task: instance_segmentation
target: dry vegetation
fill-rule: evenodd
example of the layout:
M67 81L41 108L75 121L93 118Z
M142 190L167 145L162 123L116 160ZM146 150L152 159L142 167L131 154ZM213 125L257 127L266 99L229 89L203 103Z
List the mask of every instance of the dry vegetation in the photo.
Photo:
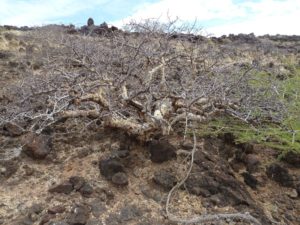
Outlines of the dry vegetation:
M282 149L285 154L290 151L299 152L299 136L300 122L298 113L299 101L299 89L297 85L300 79L299 58L299 44L295 49L287 44L281 50L270 37L257 38L251 35L239 36L240 40L234 36L224 37L217 39L194 35L197 30L193 27L183 25L178 26L175 20L163 25L152 20L137 23L133 22L127 25L125 31L104 27L93 33L94 24L82 31L69 27L50 25L21 33L4 32L1 49L2 55L13 48L13 35L19 35L20 42L15 44L18 64L10 67L18 69L14 77L3 76L0 83L4 85L0 94L0 126L6 132L34 133L40 135L51 133L56 126L67 122L81 124L81 132L89 130L92 125L109 130L114 129L122 131L142 145L149 142L176 136L185 140L193 140L193 150L180 152L191 159L187 173L169 193L166 205L168 219L175 222L190 224L208 221L218 221L226 219L242 220L257 224L261 223L248 213L219 214L207 215L194 218L182 219L175 216L169 211L170 196L186 181L192 170L196 150L201 151L203 137L219 136L228 133L234 134L238 142L269 143L271 147Z

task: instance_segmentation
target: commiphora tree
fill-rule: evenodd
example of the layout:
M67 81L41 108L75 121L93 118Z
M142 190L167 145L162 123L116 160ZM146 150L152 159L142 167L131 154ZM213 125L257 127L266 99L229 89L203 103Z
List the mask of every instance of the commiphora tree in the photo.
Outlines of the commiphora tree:
M142 142L146 142L155 137L162 137L181 130L185 135L187 130L191 130L221 114L227 114L250 123L262 119L271 117L276 120L281 119L283 115L281 103L277 98L276 89L273 85L259 86L252 85L253 76L256 72L256 67L252 66L242 71L223 61L225 53L221 51L206 38L192 34L194 30L187 26L177 26L175 21L164 24L151 20L137 23L132 22L126 26L126 31L115 30L106 32L101 35L83 35L79 33L67 34L66 28L58 26L47 26L30 31L27 38L34 42L38 49L37 53L32 55L41 62L42 67L38 70L27 69L20 81L6 88L11 100L0 106L0 125L15 124L25 130L40 133L54 124L68 118L83 117L90 121L95 120L99 121L99 126L110 128L116 128L124 131ZM242 217L254 220L251 216L238 215ZM255 116L259 113L260 117Z

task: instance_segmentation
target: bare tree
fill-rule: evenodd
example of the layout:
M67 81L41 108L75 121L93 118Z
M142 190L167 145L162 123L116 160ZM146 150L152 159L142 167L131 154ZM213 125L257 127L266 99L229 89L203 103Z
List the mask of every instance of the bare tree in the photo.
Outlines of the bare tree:
M54 26L43 27L30 32L29 36L40 49L37 56L43 65L38 73L30 68L24 74L23 79L11 86L7 90L13 98L9 102L0 106L0 121L2 125L9 122L16 124L24 129L39 133L48 127L66 118L83 117L90 121L97 120L101 122L101 126L117 128L122 130L142 141L147 141L156 136L163 136L179 130L184 132L212 119L216 116L222 114L228 114L249 123L257 122L266 118L271 118L277 121L283 118L282 104L276 92L276 84L261 86L251 85L251 80L255 79L254 75L257 71L258 66L254 65L242 70L238 70L230 64L223 62L225 52L222 52L205 37L194 35L194 28L183 25L177 26L176 21L164 24L151 20L137 23L133 22L128 24L125 31L108 31L100 36L75 34L69 36L62 27Z

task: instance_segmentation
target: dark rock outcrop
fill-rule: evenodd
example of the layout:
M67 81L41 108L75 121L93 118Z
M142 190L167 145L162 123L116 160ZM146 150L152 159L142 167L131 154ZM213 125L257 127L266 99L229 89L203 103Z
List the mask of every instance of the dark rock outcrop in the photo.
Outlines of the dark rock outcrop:
M176 157L176 148L167 141L165 140L160 141L154 140L153 140L148 143L148 149L151 155L150 159L152 160L150 161L157 163L161 163L172 159Z
M69 182L73 185L73 187L76 191L80 190L83 187L85 183L85 179L82 177L77 176L73 176L69 178Z
M177 180L175 176L169 172L164 170L163 171L159 171L155 172L153 179L154 182L160 186L165 190L168 191L172 189L177 182Z
M247 172L243 172L245 173L242 173L243 179L244 177L244 182L253 189L256 189L258 184L258 182L256 178L254 176Z
M298 154L294 152L291 151L287 153L283 158L284 161L297 168L300 168L300 156L299 152Z
M124 172L124 168L123 164L116 159L112 159L108 158L110 159L105 159L100 161L99 164L100 173L106 178L109 180L111 180L114 174L121 172Z
M49 189L49 192L52 193L60 193L69 194L74 190L73 185L73 184L68 181L66 181L62 183L54 186Z
M9 122L10 123L6 123L3 127L3 132L1 132L5 135L13 137L21 136L24 132L24 129L21 127L13 123Z
M26 135L25 140L25 144L23 147L23 152L30 157L36 159L43 159L50 153L51 149L51 137L46 135L38 135L33 133L29 133L31 134Z
M89 27L94 25L94 20L91 18L90 17L87 21L87 26Z
M115 185L123 186L128 185L128 179L127 175L123 172L119 172L115 174L112 177L112 183L117 184Z
M269 178L275 181L281 185L287 187L293 187L293 179L291 175L289 173L287 169L279 165L279 164L274 163L267 167L266 173Z
M68 216L66 220L69 225L84 225L86 224L89 217L89 215L90 211L88 207L84 205L78 205L80 206L75 206L72 210L71 214Z

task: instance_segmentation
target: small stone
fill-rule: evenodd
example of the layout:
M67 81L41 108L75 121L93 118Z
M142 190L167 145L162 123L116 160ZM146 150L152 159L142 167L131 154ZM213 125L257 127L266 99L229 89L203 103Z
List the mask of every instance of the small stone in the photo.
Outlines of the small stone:
M54 214L47 214L43 216L39 224L39 225L43 225L47 223L56 216L52 215Z
M257 187L258 182L256 178L254 176L247 172L243 172L245 173L242 173L242 175L244 178L244 182L253 189L256 189Z
M125 158L129 156L129 151L127 150L119 150L117 151L112 153L112 156L118 158Z
M150 161L157 163L161 163L172 159L176 157L176 148L167 141L165 140L161 141L153 140L148 143L148 148L151 155L150 159L152 160Z
M86 183L79 189L79 192L83 195L81 196L88 197L93 193L93 188L90 184Z
M23 128L13 123L12 123L8 122L10 123L5 124L3 128L4 132L4 134L12 137L16 137L22 135L24 132Z
M109 180L111 180L114 174L118 173L119 172L124 172L124 167L122 163L115 159L104 159L106 160L101 160L99 164L100 173Z
M0 173L3 174L5 174L6 170L7 171L5 167L1 167L0 169Z
M245 157L244 161L246 165L247 171L251 173L257 172L260 164L260 161L258 157L254 154L247 154Z
M95 191L98 195L100 200L104 202L110 201L110 200L114 199L114 194L111 189L107 188L95 188Z
M127 205L129 206L124 206L123 210L122 208L121 210L119 218L119 220L123 222L133 220L133 219L141 217L143 214L143 213L139 206L138 208L136 205Z
M23 168L26 176L30 176L34 174L34 169L28 166L29 165L24 165Z
M192 142L184 141L186 142L182 142L180 145L180 147L184 150L192 150L193 148L193 143Z
M235 138L233 134L231 133L225 133L223 137L225 143L233 145L235 144Z
M51 214L59 214L64 212L66 208L64 206L60 205L56 206L53 207L48 209L48 213Z
M172 189L177 182L177 181L176 177L169 172L164 170L162 171L155 172L153 179L154 182L162 187L167 191Z
M112 183L116 184L117 185L123 186L128 185L128 179L127 175L123 172L119 172L115 174L114 174L112 178Z
M291 151L287 153L283 158L283 160L291 165L292 165L297 168L300 168L300 154L298 153L296 153Z
M72 212L67 219L67 223L70 225L85 225L88 219L89 215L89 211L87 207L82 205L83 206L76 206L73 210Z
M144 195L148 198L152 199L157 202L160 203L163 197L162 193L150 187L146 186L141 186L140 189L143 194Z
M43 207L44 208L42 204L33 204L29 209L29 213L32 213L39 214L43 211Z
M73 187L72 183L71 183L67 181L65 182L64 182L60 184L54 186L49 189L49 192L52 193L60 193L69 194L73 191Z
M1 159L0 161L0 168L2 168L1 171L0 176L0 180L3 177L8 178L15 174L17 171L19 167L19 163L16 161L10 160L1 162Z
M253 153L254 149L253 145L250 143L243 143L236 145L243 150L243 152L247 153L245 154L249 154Z
M85 183L85 179L82 177L77 176L73 176L69 178L69 182L73 185L74 189L77 191L83 187Z
M110 151L115 152L119 151L120 149L120 143L119 142L115 142L113 143L112 143L110 147Z
M292 187L293 185L293 179L289 173L287 169L275 163L273 163L267 168L266 172L268 177L273 180L282 185L283 186L288 187Z
M20 225L33 225L34 223L35 222L30 219L32 218L27 217L23 218L20 222Z
M292 189L292 190L287 192L287 194L290 198L295 199L298 197L298 193L296 189Z
M107 210L106 207L105 203L100 200L102 199L97 199L93 201L88 205L90 205L93 216L97 218Z
M33 133L31 133L26 136L26 138L25 143L23 147L23 150L25 154L32 158L37 159L43 159L50 153L51 149L51 139L49 136L45 135L37 135Z

